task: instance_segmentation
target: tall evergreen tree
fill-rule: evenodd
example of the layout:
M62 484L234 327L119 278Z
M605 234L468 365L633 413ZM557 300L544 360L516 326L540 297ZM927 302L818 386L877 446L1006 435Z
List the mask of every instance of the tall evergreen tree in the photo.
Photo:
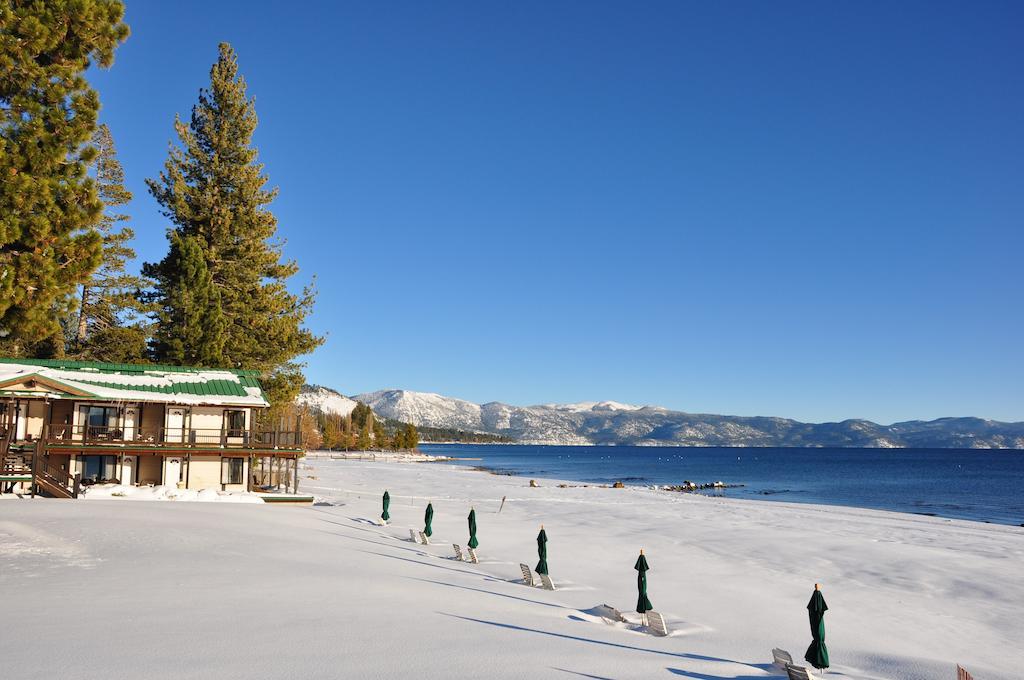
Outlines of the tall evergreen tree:
M139 361L146 358L146 331L142 323L144 313L151 310L140 300L140 291L148 285L146 278L128 273L126 263L137 255L129 243L135 233L126 223L130 217L117 211L131 201L133 195L124 187L124 171L117 157L110 129L102 123L91 140L98 151L94 166L99 197L106 208L97 225L103 241L102 258L99 267L82 287L71 353L80 358L119 362Z
M76 290L99 264L102 247L101 237L93 228L103 207L87 169L96 152L88 143L96 127L99 98L83 76L89 65L111 66L115 49L129 34L120 0L7 0L0 4L0 224L0 336L6 352L19 353L60 333L59 318L67 313Z
M175 364L209 366L220 366L225 364L224 350L226 339L226 322L222 309L219 289L215 286L198 238L172 231L170 235L171 244L170 253L165 260L173 276L165 285L159 317L159 330L156 335L154 350L160 360Z
M210 71L210 89L202 89L188 125L177 118L174 126L181 145L172 147L159 179L148 180L149 189L173 225L169 233L172 243L171 252L161 262L147 265L143 273L156 281L156 297L162 308L154 349L158 359L172 360L206 354L191 346L193 340L184 329L164 322L165 316L177 314L179 278L174 263L174 238L192 240L200 250L219 300L224 322L223 339L218 355L222 366L261 370L271 403L289 403L304 382L295 358L314 350L323 340L302 326L312 307L315 295L311 286L294 296L286 287L286 281L298 271L296 263L282 260L281 242L276 239L276 219L268 208L277 193L264 187L268 182L251 141L257 122L253 99L247 98L245 80L239 75L236 54L227 43L220 44L218 59Z

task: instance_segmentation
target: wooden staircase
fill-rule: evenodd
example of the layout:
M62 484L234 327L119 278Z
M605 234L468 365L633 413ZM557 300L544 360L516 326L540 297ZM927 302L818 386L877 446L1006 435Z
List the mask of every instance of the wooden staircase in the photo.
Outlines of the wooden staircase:
M72 476L65 470L51 464L41 463L38 467L34 466L34 478L36 487L41 491L55 498L77 498L80 487L80 479L76 476ZM45 461L43 457L39 457L38 461Z
M41 441L30 447L19 447L11 445L9 439L3 442L3 451L0 457L0 475L10 477L27 477L31 479L30 485L33 497L37 491L56 498L77 498L80 491L80 475L72 475L65 470L50 462L44 454L43 445Z

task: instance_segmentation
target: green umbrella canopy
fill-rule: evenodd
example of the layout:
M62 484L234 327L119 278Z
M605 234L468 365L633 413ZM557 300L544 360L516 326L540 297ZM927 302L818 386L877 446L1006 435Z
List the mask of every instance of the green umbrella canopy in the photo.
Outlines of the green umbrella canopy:
M805 654L805 660L817 669L829 668L829 656L827 647L825 643L825 631L824 616L828 608L820 589L820 585L815 583L815 589L807 606L811 633L813 639Z
M642 550L634 567L638 572L638 599L636 611L642 614L654 609L647 595L647 587L646 572L650 569L648 564Z
M540 531L537 536L537 540L539 561L536 567L536 572L539 574L548 574L547 553L546 544L548 540L547 535L542 524Z
M432 536L432 530L431 525L434 513L433 508L431 503L428 503L426 508L424 521L425 523L425 527L423 533L428 537Z
M382 503L383 507L383 511L381 515L381 519L386 522L391 518L388 511L390 502L390 496L388 491L386 490L383 495L383 499Z
M469 536L468 547L475 549L480 545L476 536L477 528L475 510L471 508L471 510L468 516Z

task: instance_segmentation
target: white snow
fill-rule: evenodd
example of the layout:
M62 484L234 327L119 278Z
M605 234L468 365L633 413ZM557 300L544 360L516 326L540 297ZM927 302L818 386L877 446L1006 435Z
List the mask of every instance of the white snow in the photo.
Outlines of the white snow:
M202 502L258 503L264 503L259 494L243 491L225 491L214 489L180 489L175 486L156 485L140 487L116 484L96 484L84 488L80 497L89 500L108 500L115 499L155 501Z
M104 399L127 401L161 402L194 405L231 405L264 407L269 405L258 388L243 388L247 396L203 395L184 393L163 393L131 388L136 387L169 387L177 384L219 381L240 382L238 375L230 371L207 369L197 369L193 371L174 371L148 370L141 374L131 373L104 373L94 369L60 369L36 365L0 363L0 382L35 374Z
M1020 679L1024 660L1024 583L1018 574L1024 557L1024 529L870 510L713 498L634 488L557 487L556 482L492 475L440 464L404 465L318 459L303 463L300 490L322 498L313 508L207 503L125 503L120 500L3 502L0 526L0 584L9 596L0 618L4 677L25 679L61 677L118 679L153 678L555 678L753 680L781 675L769 666L772 648L779 645L800 659L810 639L805 605L818 581L830 607L825 624L834 667L825 678L928 680L954 677L954 662L962 663L980 680ZM646 635L637 626L634 561L641 546L649 560L649 596L675 633L665 639ZM532 590L519 583L519 562L537 563L535 535L543 522L549 536L549 561L557 591ZM453 562L451 543L466 544L466 513L477 509L480 565ZM433 545L419 546L408 541L408 528L420 528L428 499L435 507ZM392 525L376 525L383 489L390 489ZM613 622L603 604L622 610L628 621Z
M296 398L296 402L321 411L325 413L345 416L352 412L356 406L357 402L332 389L317 385L303 390Z

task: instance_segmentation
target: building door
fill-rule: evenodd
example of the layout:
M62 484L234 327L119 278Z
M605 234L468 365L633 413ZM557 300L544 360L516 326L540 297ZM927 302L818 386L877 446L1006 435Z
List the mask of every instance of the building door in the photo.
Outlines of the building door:
M175 486L181 479L181 459L176 457L169 457L164 459L163 474L163 479L162 483L166 486Z
M167 409L164 442L184 442L185 408L172 407Z

